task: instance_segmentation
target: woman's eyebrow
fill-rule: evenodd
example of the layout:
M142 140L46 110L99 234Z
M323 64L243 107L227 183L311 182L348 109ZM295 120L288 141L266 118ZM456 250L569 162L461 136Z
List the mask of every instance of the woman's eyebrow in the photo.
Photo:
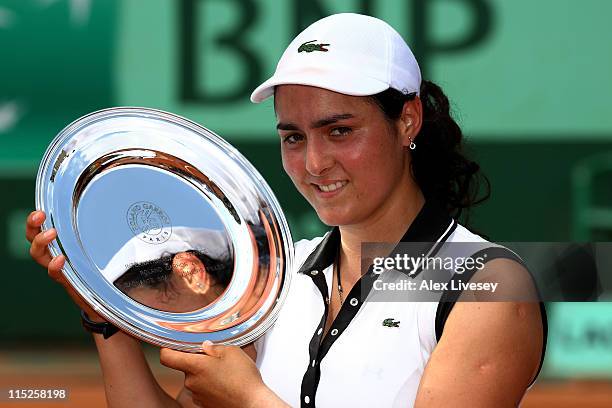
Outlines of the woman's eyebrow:
M285 131L299 130L299 128L295 125L291 123L287 123L279 122L276 126L277 130L287 130Z
M341 114L335 114L328 117L317 120L311 123L310 127L314 129L323 127L337 122L341 120L349 119L354 118L354 115L349 113L345 113ZM299 130L299 127L292 123L279 122L276 126L277 130L287 130L285 131Z
M316 121L311 124L311 128L318 128L326 126L337 122L341 120L349 119L354 118L354 115L353 115L349 113L346 113L342 114L336 114Z

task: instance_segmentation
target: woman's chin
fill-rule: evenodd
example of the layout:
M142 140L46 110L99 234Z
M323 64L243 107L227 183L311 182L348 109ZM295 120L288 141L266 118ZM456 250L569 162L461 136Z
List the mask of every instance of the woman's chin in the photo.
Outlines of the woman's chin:
M338 226L351 224L351 217L347 216L347 214L340 213L339 211L331 209L316 209L319 218L321 222L328 226Z

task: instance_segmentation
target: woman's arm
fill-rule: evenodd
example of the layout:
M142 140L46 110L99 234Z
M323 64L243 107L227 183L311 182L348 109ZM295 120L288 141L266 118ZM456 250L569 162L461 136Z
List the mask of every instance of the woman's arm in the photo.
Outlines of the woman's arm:
M418 390L415 407L441 407L451 405L457 407L516 407L520 402L529 384L536 374L539 367L542 350L543 330L539 304L535 302L522 303L514 302L460 302L455 305L446 322L442 336L427 365Z
M190 400L184 398L185 405L180 404L163 390L154 377L146 360L139 341L122 332L118 332L106 340L100 334L93 334L99 356L103 376L107 402L109 407L170 407L189 406Z
M96 346L98 350L104 381L107 400L109 407L165 407L179 406L179 403L163 391L153 376L138 341L122 332L117 332L106 340L99 334L93 334ZM45 233L40 233L40 228L45 218L45 214L40 211L34 211L28 218L26 222L26 237L31 243L30 253L33 259L48 270L48 275L64 287L70 297L92 320L102 322L102 318L82 300L65 278L62 271L65 260L63 256L52 258L48 248L49 243L56 238L56 230L50 230ZM180 402L182 406L194 406L191 400L180 393Z

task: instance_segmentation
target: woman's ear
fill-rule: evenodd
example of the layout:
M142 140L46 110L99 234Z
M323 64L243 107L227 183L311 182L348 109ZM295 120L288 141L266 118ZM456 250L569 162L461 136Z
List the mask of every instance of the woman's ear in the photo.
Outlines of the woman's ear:
M400 117L398 124L399 129L398 129L402 144L402 145L407 147L411 145L411 143L417 143L416 138L420 131L422 123L422 105L419 97L417 96L413 99L405 102Z
M180 281L195 293L204 293L211 285L211 279L206 270L202 261L193 254L188 252L183 252L175 255L173 261L173 271Z

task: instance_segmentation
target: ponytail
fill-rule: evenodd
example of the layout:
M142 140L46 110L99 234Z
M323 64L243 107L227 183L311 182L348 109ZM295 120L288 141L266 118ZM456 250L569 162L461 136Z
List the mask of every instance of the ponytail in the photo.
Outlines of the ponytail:
M417 146L411 153L411 167L412 175L424 194L426 200L434 200L443 205L451 216L457 219L462 216L467 224L470 208L488 199L490 195L490 182L480 170L480 166L475 162L470 160L464 155L462 141L463 135L461 129L451 116L448 99L439 86L428 80L421 83L420 97L423 108L423 119L420 131L414 140ZM390 88L371 97L380 106L387 118L392 121L399 119L405 102L415 95L405 95L394 89Z

